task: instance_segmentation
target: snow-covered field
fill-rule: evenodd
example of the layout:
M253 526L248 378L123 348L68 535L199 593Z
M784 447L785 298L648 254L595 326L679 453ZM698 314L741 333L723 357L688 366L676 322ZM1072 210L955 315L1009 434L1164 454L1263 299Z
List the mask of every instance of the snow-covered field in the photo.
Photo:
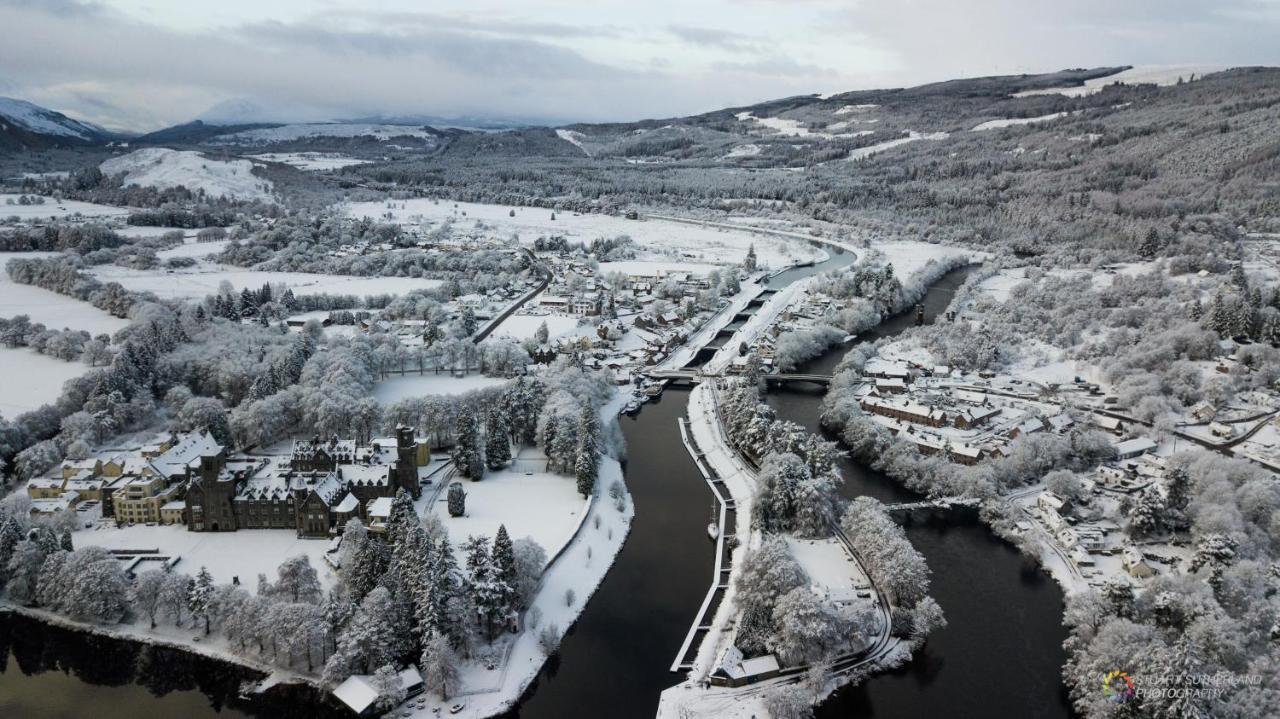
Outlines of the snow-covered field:
M549 338L552 339L575 332L578 327L579 317L561 314L553 314L537 315L516 313L504 320L493 332L493 336L508 336L518 340L530 339L535 335L537 330L544 321L547 325Z
M582 149L584 153L591 155L583 146L582 141L584 137L582 133L575 131L564 129L556 129L556 133L558 137Z
M847 156L846 160L859 160L895 147L918 140L940 140L945 139L950 135L945 132L924 133L909 131L907 136L894 139L853 150Z
M46 252L24 252L20 253L0 253L0 317L9 318L18 315L28 315L32 322L38 322L55 329L68 328L87 331L93 334L113 333L128 325L128 320L115 317L85 302L38 287L13 283L3 266L10 260L49 257L58 254Z
M218 136L210 140L210 144L227 145L250 145L282 143L321 137L349 138L368 137L381 141L386 141L396 137L410 137L422 139L432 139L437 136L428 129L416 126L361 123L303 123L284 125L279 127L248 130Z
M369 160L364 160L335 153L307 152L298 153L266 153L247 156L253 159L286 164L305 171L321 171L332 170L370 162Z
M719 227L653 219L631 220L616 216L557 211L553 221L551 209L414 199L403 201L362 203L351 204L347 210L349 216L383 219L389 214L392 221L403 224L417 224L424 221L442 222L448 220L470 228L477 219L492 227L495 235L505 237L516 234L524 244L531 245L538 237L561 235L570 241L590 243L594 239L627 235L643 248L655 251L654 257L646 259L712 264L737 263L743 260L749 247L754 245L760 265L772 268L779 268L804 261L825 259L825 252L806 243Z
M846 123L827 126L826 131L814 131L794 120L780 117L773 117L759 118L748 112L741 112L734 116L741 121L753 121L760 125L770 129L783 136L790 137L807 138L812 137L828 139L847 137L853 137L870 133L872 131L838 132L831 132L831 130L840 130L847 127Z
M228 281L238 290L245 287L258 288L265 284L289 286L297 295L330 293L363 296L382 294L403 294L411 290L433 288L441 283L437 280L412 278L359 277L289 272L259 272L248 270L230 270L198 268L189 271L139 270L104 265L91 268L91 273L103 281L116 281L129 290L150 291L163 298L197 299L216 292L221 281Z
M270 181L252 174L253 163L247 160L220 161L209 158L195 151L181 151L164 148L144 148L103 162L100 167L103 173L113 176L123 174L125 184L166 189L181 186L193 191L202 190L209 196L268 201L272 200L272 185Z
M11 348L0 346L0 377L5 378L3 392L0 392L0 416L11 419L24 412L30 411L57 400L61 393L62 384L67 380L81 375L89 370L88 365L80 362L67 362L38 353L28 348Z
M213 254L221 253L230 240L220 240L209 242L202 242L188 241L182 245L157 252L157 257L163 260L175 257L203 258Z
M977 260L986 257L986 253L953 246L911 241L877 242L872 245L872 249L883 253L888 261L893 263L896 275L904 279L924 268L931 259L939 261L954 257L969 257Z
M972 131L982 131L1043 122L1054 120L1065 116L1069 113L1059 112L1036 117L1024 118L1012 118L992 120L981 123L972 128Z
M157 549L160 553L181 558L175 570L195 575L203 565L207 568L217 583L231 582L233 577L239 577L242 587L252 592L256 589L258 573L263 573L274 580L277 568L284 560L300 554L307 555L325 587L333 586L338 578L323 557L331 545L327 540L299 539L293 530L242 530L234 532L189 532L184 525L149 526L135 525L118 528L108 522L92 528L75 532L73 542L78 547L93 545L111 549Z
M430 372L422 375L410 374L388 378L377 383L374 388L374 398L382 404L388 404L405 398L432 395L458 395L477 389L505 384L505 379L474 374L456 378L447 373L436 374Z
M159 237L174 231L182 232L186 241L194 241L197 230L177 227L147 226L125 225L127 226L112 228L120 236L138 239L146 239Z
M1082 86L1031 90L1015 93L1014 97L1023 97L1036 95L1057 94L1073 97L1089 95L1100 91L1106 86L1117 82L1130 85L1143 84L1153 84L1162 86L1175 85L1180 79L1189 81L1192 75L1199 77L1206 74L1227 69L1227 66L1215 65L1190 64L1188 65L1159 65L1137 66L1109 76L1087 80Z
M603 262L599 264L599 272L601 277L613 273L622 273L628 275L646 276L677 272L686 272L705 275L719 268L713 264L667 261L656 261L631 260L627 261Z
M57 200L51 197L44 197L44 204L34 205L20 205L16 203L21 195L0 193L0 218L16 217L23 221L55 219L76 215L88 218L99 218L120 217L128 214L129 210L124 208L71 200Z

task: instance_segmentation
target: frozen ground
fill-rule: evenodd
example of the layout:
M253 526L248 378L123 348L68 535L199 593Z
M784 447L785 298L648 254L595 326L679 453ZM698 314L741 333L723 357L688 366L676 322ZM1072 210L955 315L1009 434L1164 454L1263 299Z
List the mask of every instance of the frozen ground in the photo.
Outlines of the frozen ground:
M129 209L92 203L69 200L60 201L47 196L43 205L17 205L19 194L10 194L0 193L0 218L17 217L21 220L29 221L34 220L59 219L74 215L90 218L120 217L129 214Z
M192 191L202 190L211 197L225 197L252 200L272 201L272 182L252 174L253 163L247 160L220 161L209 158L195 151L181 151L164 148L146 148L102 162L100 168L103 173L111 176L123 174L125 185L148 186L163 189L183 186Z
M254 159L286 164L305 171L327 171L370 162L370 161L351 157L336 153L306 152L297 153L266 153L247 156Z
M528 246L539 237L561 235L570 241L590 243L594 239L628 235L643 248L670 255L655 255L655 260L716 264L741 262L750 246L754 245L760 264L774 269L805 261L825 259L825 252L804 242L796 242L783 238L763 236L735 229L654 219L630 220L617 216L556 211L554 220L550 209L415 199L403 201L358 203L348 206L349 216L392 220L402 224L417 224L424 221L439 222L449 220L469 229L477 219L492 227L496 236L506 237L514 233Z
M174 569L193 575L204 565L218 583L228 582L238 576L242 586L251 592L255 590L259 572L274 580L277 568L284 560L299 554L308 555L326 589L336 583L337 577L323 557L330 544L329 540L299 539L293 530L242 530L234 532L189 532L184 525L153 526L135 525L118 528L107 522L93 528L74 532L73 541L76 547L95 545L110 549L158 549L161 554L178 555L181 559Z
M0 416L11 419L22 413L36 409L45 404L55 402L60 395L63 383L67 380L82 375L91 368L82 362L67 362L38 353L28 348L11 348L0 346L0 377L4 377L3 390L0 394Z
M155 238L174 231L182 232L186 242L193 242L198 230L192 229L172 227L142 226L128 225L127 226L112 228L120 236L132 238Z
M1117 82L1130 85L1145 84L1153 84L1163 86L1174 85L1181 79L1189 81L1192 75L1199 77L1206 74L1227 69L1227 66L1216 65L1190 64L1188 65L1155 65L1139 66L1105 77L1088 80L1081 86L1032 90L1016 93L1015 97L1049 94L1060 94L1073 97L1089 95L1100 91L1106 86Z
M402 294L411 290L432 288L440 284L439 280L408 278L360 277L288 272L261 272L237 269L233 270L197 268L191 270L167 271L163 269L139 270L104 265L91 268L90 272L101 280L118 282L127 289L153 292L161 298L198 299L217 292L219 284L224 280L229 282L238 290L245 287L258 288L265 284L283 284L292 289L296 295L320 294L325 293L364 296L379 294Z
M85 302L38 287L14 283L2 266L13 259L40 258L54 256L58 253L38 252L28 252L16 253L0 252L0 317L9 318L18 315L28 315L32 322L38 322L55 329L68 328L87 331L93 334L106 333L111 334L127 326L128 320L115 317Z
M389 404L404 398L432 395L458 395L477 389L505 384L505 379L473 374L458 378L452 377L448 372L437 374L430 372L422 375L409 374L389 378L376 383L373 392L374 398L383 404Z
M1068 114L1064 112L1059 112L1041 116L1026 118L1013 118L992 120L984 122L972 128L972 131L982 131L1005 128L1013 126L1037 123L1049 121L1063 117Z

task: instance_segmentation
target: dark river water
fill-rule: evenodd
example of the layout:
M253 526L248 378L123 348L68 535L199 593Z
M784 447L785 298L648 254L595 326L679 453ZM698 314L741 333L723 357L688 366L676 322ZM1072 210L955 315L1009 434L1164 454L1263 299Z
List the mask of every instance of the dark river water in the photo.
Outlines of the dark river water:
M547 663L519 705L505 716L512 719L653 718L662 690L683 679L668 670L710 583L714 550L704 534L712 496L681 443L676 419L685 414L687 390L668 388L657 403L648 404L635 418L620 417L628 448L626 475L636 514L630 534L613 567L562 644L560 653ZM933 592L951 622L905 667L839 693L818 708L818 717L957 717L1070 717L1059 673L1063 659L1062 594L1052 582L969 516L955 512L942 515L918 514L907 519L908 536L926 558L933 573ZM327 717L337 712L306 690L282 688L246 702L237 690L253 674L228 665L121 641L103 640L0 614L0 718L163 717ZM868 495L887 501L911 500L915 496L879 473L847 461L842 466L845 497ZM786 389L771 393L770 401L782 416L817 430L822 392ZM945 307L966 273L961 269L939 280L924 301L928 319ZM808 363L803 372L828 373L849 348L843 345ZM901 331L914 323L914 312L890 320L858 341ZM853 261L843 253L816 267L794 269L786 282Z

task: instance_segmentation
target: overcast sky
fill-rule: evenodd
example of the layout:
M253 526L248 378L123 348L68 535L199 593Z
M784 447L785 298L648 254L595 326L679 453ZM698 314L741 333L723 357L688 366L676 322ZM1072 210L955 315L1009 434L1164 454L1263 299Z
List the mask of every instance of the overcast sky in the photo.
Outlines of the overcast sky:
M313 119L380 113L417 113L567 121L625 120L681 115L790 95L905 85L948 78L1118 64L1280 64L1280 0L612 0L100 0L0 0L0 94L18 97L115 128L149 130L189 120L218 103L246 98L268 108Z

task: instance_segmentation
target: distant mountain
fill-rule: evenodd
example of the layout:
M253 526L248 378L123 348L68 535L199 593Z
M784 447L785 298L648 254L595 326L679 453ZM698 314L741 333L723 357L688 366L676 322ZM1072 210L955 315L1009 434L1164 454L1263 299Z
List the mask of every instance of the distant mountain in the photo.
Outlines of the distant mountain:
M326 121L332 119L329 114L317 108L295 104L267 103L249 98L236 98L221 102L208 109L196 117L195 121L208 125L223 126L262 125L275 125L306 122Z
M14 149L41 148L57 146L102 144L122 137L96 125L72 119L61 113L19 99L0 97L0 149Z
M143 135L133 140L134 144L155 145L180 144L191 145L201 144L214 137L244 131L279 127L279 124L269 123L254 123L222 125L196 120L192 122L170 127Z

